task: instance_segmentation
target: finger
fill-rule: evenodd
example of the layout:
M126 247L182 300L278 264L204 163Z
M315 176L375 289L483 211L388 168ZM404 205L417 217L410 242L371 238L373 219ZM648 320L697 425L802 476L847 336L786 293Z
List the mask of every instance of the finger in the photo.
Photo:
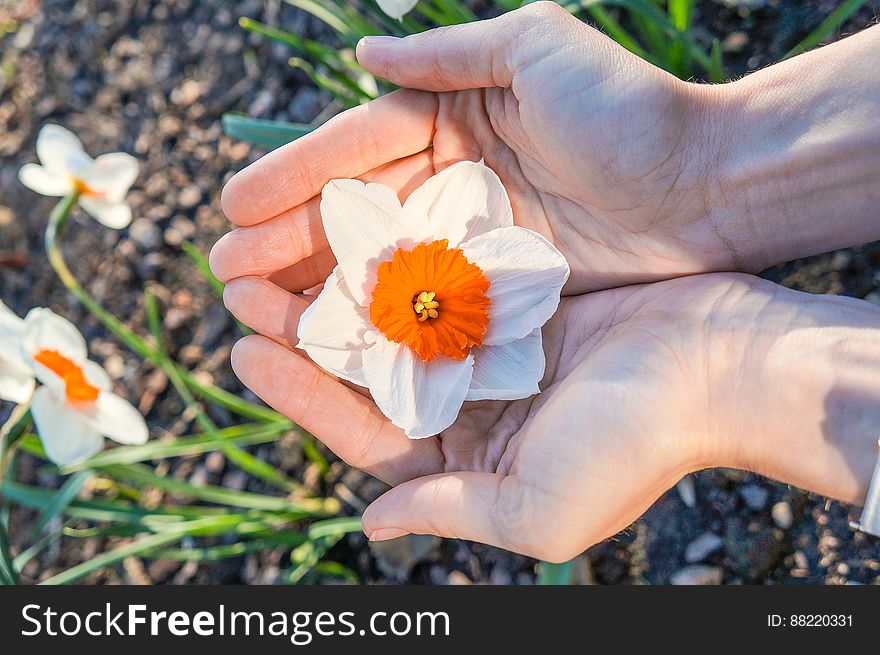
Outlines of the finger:
M405 87L434 91L444 91L511 86L522 44L535 44L539 47L547 47L548 35L540 39L529 32L536 29L547 33L547 25L562 25L573 18L554 2L532 3L523 8L489 20L439 28L402 38L369 36L361 39L356 48L357 61L373 74ZM533 60L542 53L530 51L529 55Z
M228 310L240 321L257 332L288 348L294 348L297 343L297 328L302 314L310 304L305 298L287 292L266 279L258 277L242 277L232 281L224 288L223 301Z
M360 468L390 484L395 484L440 470L442 460L436 439L410 440L384 417L374 403L338 382L309 361L265 337L252 335L242 339L234 346L231 357L233 370L242 382L268 404L317 437L338 456L352 466Z
M209 262L214 275L223 282L245 275L268 275L294 265L306 258L329 248L323 228L320 212L320 197L316 196L303 203L261 223L236 229L221 237L211 250ZM427 149L417 154L395 161L372 170L360 177L366 181L380 182L397 190L401 196L405 197L433 173L431 150ZM332 269L332 265L325 270L317 269L322 282Z
M271 218L316 196L330 179L357 177L384 164L422 151L431 143L437 106L436 96L407 90L399 90L368 103L343 112L313 132L270 153L236 174L223 189L221 199L222 210L231 221L240 225L252 225Z
M472 540L513 550L524 553L524 541L517 537L516 530L520 521L514 515L522 505L521 500L524 490L515 478L491 473L457 472L427 476L409 481L387 492L371 504L365 511L362 518L363 530L372 541L380 541L411 533Z

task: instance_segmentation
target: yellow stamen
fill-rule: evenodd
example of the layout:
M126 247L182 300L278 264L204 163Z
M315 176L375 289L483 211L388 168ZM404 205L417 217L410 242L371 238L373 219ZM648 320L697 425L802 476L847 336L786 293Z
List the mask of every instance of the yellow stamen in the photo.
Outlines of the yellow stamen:
M439 315L438 310L440 305L438 301L434 300L436 296L435 292L422 291L413 298L413 310L418 316L418 320L423 322L429 318L437 318Z

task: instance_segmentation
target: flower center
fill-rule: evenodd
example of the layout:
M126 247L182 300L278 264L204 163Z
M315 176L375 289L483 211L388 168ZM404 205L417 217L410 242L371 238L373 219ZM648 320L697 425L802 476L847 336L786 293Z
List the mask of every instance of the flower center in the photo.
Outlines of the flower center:
M486 293L490 284L479 267L468 261L460 249L449 249L447 239L425 244L421 243L411 250L398 249L390 260L379 265L370 308L371 321L389 340L407 345L424 361L430 361L439 354L458 360L464 359L472 347L480 347L489 322L488 312L490 301Z
M72 181L75 189L78 194L83 196L100 197L105 194L94 189L83 180L73 176Z
M425 321L429 318L436 319L439 315L439 302L435 300L436 294L432 292L423 291L413 298L413 308L418 317L421 322Z
M56 351L52 350L42 350L33 357L36 361L53 372L61 378L65 384L66 396L70 402L92 402L96 400L100 392L99 388L92 385L88 382L82 368Z

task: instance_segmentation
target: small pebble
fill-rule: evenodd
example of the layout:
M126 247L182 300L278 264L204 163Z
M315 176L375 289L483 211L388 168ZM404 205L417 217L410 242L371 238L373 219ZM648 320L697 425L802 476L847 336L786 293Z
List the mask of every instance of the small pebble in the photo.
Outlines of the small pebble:
M696 495L694 482L692 476L687 475L677 483L676 488L682 500L688 508L692 508L696 506Z
M139 218L133 221L129 229L129 235L132 240L141 250L149 252L156 250L161 247L163 241L162 232L151 219Z
M769 497L769 491L761 486L754 484L749 484L741 486L738 492L744 501L749 508L757 511L765 508Z
M682 569L673 574L669 582L674 585L717 585L721 584L723 576L723 572L721 568L702 564L693 564Z
M684 556L687 563L695 563L703 561L710 555L719 549L724 544L724 540L719 536L710 532L706 532L687 545Z
M792 527L794 520L793 512L790 506L787 502L783 501L774 504L771 510L771 516L776 526L781 529L786 530Z

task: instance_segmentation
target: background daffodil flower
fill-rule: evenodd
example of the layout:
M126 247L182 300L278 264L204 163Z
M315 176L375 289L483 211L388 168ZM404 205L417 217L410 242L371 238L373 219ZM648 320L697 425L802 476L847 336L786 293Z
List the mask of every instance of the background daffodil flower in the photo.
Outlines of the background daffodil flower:
M20 345L24 329L25 323L0 300L0 399L20 404L28 402L33 394L35 387L35 378L33 372L21 354Z
M21 342L21 354L37 379L43 384L34 395L31 407L32 416L49 460L61 466L77 463L102 449L104 435L122 444L142 444L148 439L148 429L142 416L132 405L111 391L111 381L102 367L87 359L86 341L73 324L48 309L35 307L26 317Z
M125 200L126 195L137 177L140 166L134 157L125 153L109 153L93 159L85 152L79 139L70 131L57 125L49 124L41 129L37 137L36 150L41 164L26 164L19 170L19 179L24 185L40 194L50 196L64 196L77 193L80 206L104 226L115 229L127 228L132 219L131 209Z

